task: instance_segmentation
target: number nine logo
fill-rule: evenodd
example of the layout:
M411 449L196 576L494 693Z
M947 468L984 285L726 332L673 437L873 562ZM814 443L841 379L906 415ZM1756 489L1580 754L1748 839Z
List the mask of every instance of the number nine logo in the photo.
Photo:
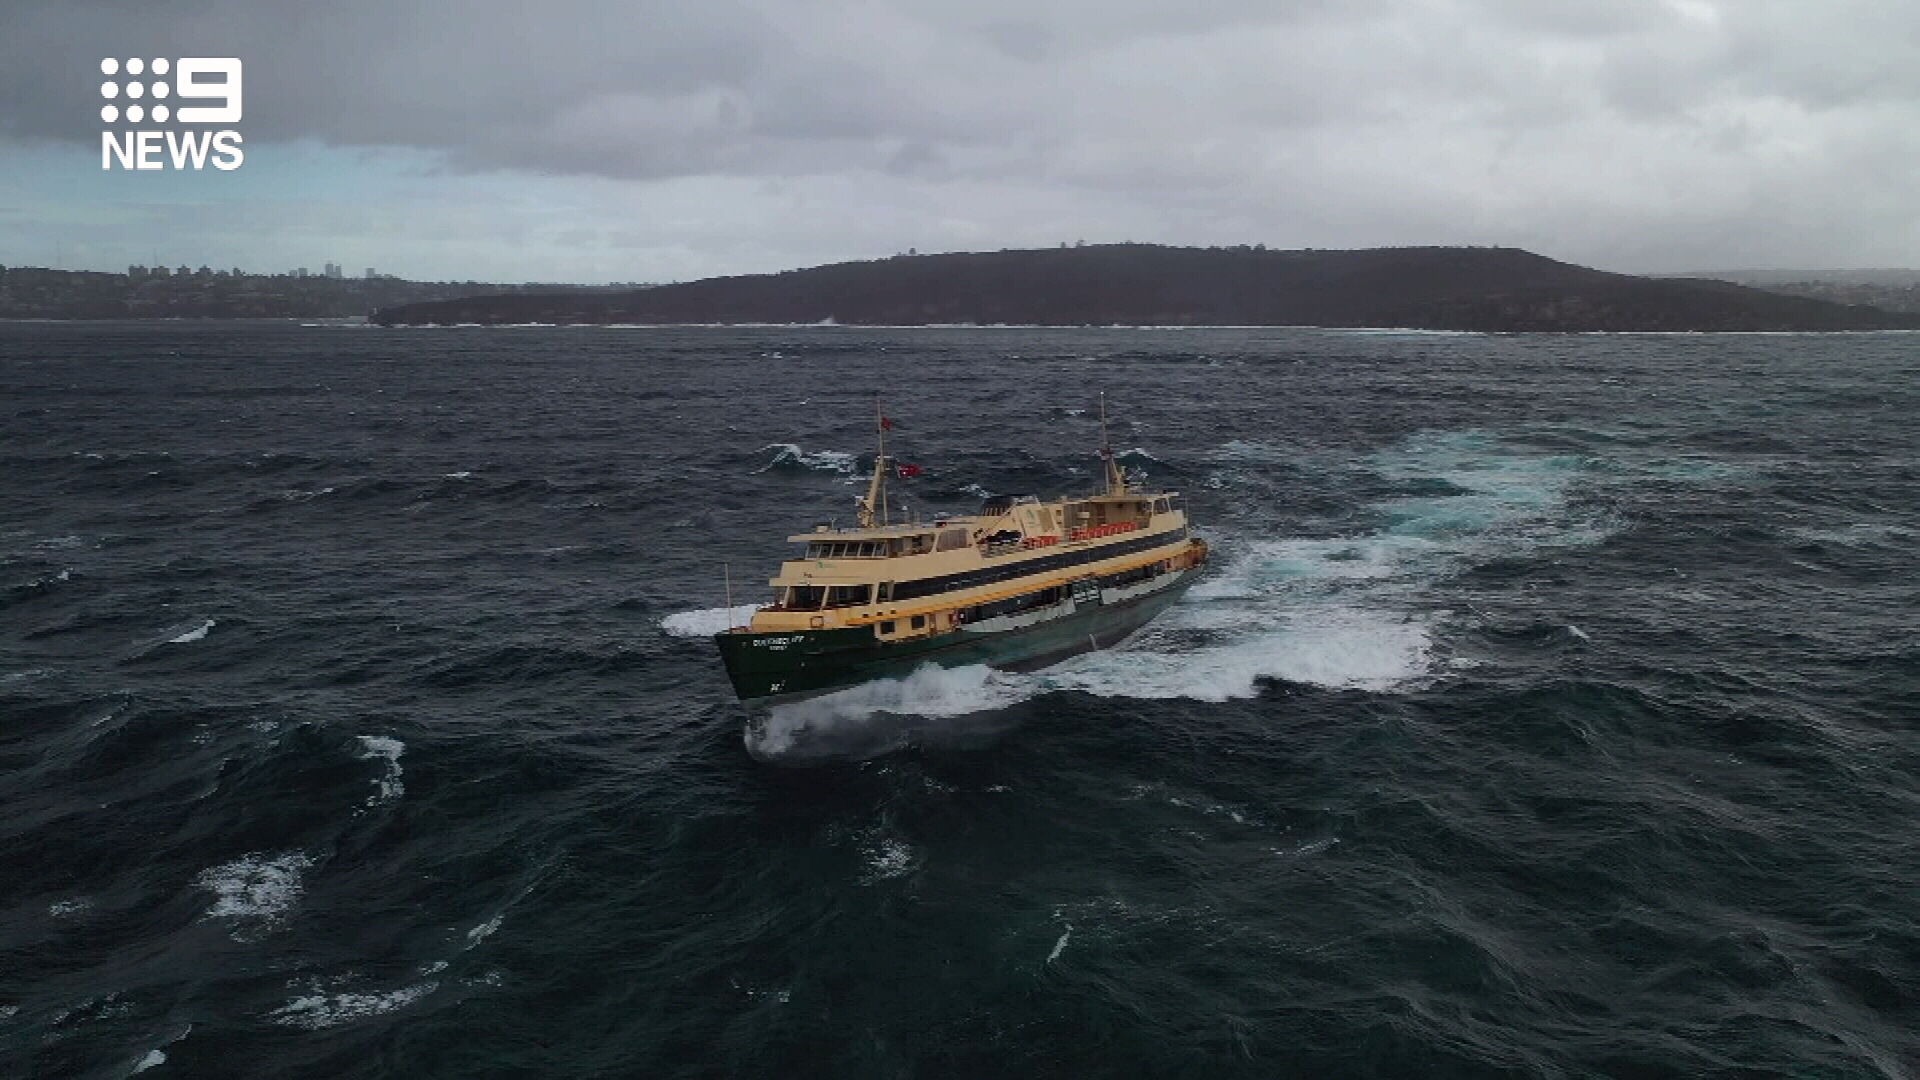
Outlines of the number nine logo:
M103 58L99 68L108 78L99 89L106 102L99 112L105 124L141 122L220 125L237 124L243 116L243 64L238 58L185 57L173 62L157 57L149 64L135 56L124 63L125 83L116 80L124 68L118 58ZM126 131L124 141L112 130L103 133L102 168L163 169L169 156L175 168L202 168L211 150L213 166L224 171L237 168L244 159L239 132L226 129L218 132ZM167 104L169 97L179 101L177 107ZM161 77L174 75L172 84ZM146 82L140 76L155 76Z

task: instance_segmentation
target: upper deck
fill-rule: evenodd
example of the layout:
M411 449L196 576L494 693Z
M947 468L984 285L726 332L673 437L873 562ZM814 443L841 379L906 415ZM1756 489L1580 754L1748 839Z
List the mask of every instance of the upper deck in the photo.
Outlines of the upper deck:
M768 582L776 589L776 602L755 615L755 629L856 623L908 601L1009 585L1031 576L1056 576L1072 567L1147 553L1187 539L1187 520L1177 492L1074 497L1047 503L1029 497L988 504L992 512L935 519L927 523L848 529L821 528L789 539L807 545L804 557L783 563L779 574Z

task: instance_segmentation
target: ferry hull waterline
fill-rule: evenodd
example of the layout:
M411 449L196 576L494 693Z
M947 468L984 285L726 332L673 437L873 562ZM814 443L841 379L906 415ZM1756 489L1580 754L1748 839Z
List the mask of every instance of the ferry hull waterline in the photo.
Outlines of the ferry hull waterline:
M886 482L892 470L884 445L890 421L880 418L880 451L855 529L820 528L788 539L807 545L805 558L786 562L772 580L776 601L755 611L748 623L713 635L727 673L739 700L755 707L799 700L880 679L907 676L927 663L949 668L979 665L1014 671L1035 670L1124 640L1178 600L1204 569L1209 546L1191 533L1179 493L1132 491L1103 437L1107 479L1103 493L1044 502L1033 496L988 498L978 514L904 523L888 521Z

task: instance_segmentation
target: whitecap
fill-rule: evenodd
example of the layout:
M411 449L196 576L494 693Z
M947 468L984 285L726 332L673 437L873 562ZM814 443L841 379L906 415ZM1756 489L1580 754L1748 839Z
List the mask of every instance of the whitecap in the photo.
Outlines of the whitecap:
M749 604L733 606L699 609L671 614L662 619L659 624L662 630L671 636L687 638L705 638L734 627L746 625L759 605Z
M871 730L877 717L951 718L1000 711L1041 694L1068 689L1103 697L1220 701L1257 695L1264 680L1381 693L1418 688L1459 667L1435 641L1445 615L1431 610L1429 589L1479 558L1523 553L1543 546L1588 544L1607 534L1608 523L1567 513L1567 490L1588 466L1580 458L1527 455L1478 432L1422 435L1375 457L1374 467L1390 476L1423 481L1444 479L1457 494L1389 499L1375 505L1384 527L1363 534L1240 541L1214 532L1215 551L1235 553L1153 623L1116 648L1082 655L1038 673L1018 675L975 667L949 670L928 666L904 678L884 679L793 704L775 706L748 726L747 747L755 756L776 758L835 742L879 745ZM1229 454L1251 458L1280 455L1279 448L1231 443ZM894 724L892 745L929 728Z
M158 1066L164 1064L168 1057L161 1049L152 1049L132 1068L132 1073L139 1073Z
M423 998L438 988L437 981L429 980L386 993L347 993L327 994L318 990L292 1000L286 1005L268 1014L269 1019L284 1025L312 1030L319 1030L388 1013L405 1007Z
M497 931L502 923L503 915L497 914L472 928L467 932L468 944L466 948L473 948Z
M271 856L255 853L202 872L196 880L195 885L215 893L216 901L208 912L209 917L234 919L251 925L255 931L275 925L297 902L303 889L302 875L314 865L314 860L300 851Z
M1047 957L1045 963L1050 964L1057 960L1064 950L1072 932L1072 924L1066 924L1065 930L1057 939Z
M791 443L776 443L762 447L760 453L773 452L773 457L756 472L766 472L784 463L791 463L815 470L851 475L856 471L858 458L853 453L831 450L804 451L799 444Z
M1263 678L1337 689L1392 690L1424 679L1433 670L1432 639L1426 623L1410 617L1355 608L1296 613L1263 619L1241 634L1229 634L1219 643L1184 649L1174 641L1182 621L1177 608L1162 626L1115 650L1088 653L1033 677L1050 689L1074 689L1102 697L1219 701L1256 696Z
M863 850L865 868L859 879L860 884L870 885L904 876L912 871L914 863L914 851L908 844L896 837L888 835L877 834L869 839Z
M207 619L196 626L167 638L167 642L171 644L185 644L199 641L205 638L210 631L216 624L216 620Z
M375 794L368 799L366 805L389 802L403 794L401 757L406 746L400 740L383 736L359 736L358 741L362 747L361 757L366 760L381 760L385 762L384 774L376 780L377 789Z
M1337 837L1323 837L1305 842L1298 846L1290 849L1273 848L1272 853L1283 858L1302 858L1323 852L1330 849L1339 842Z

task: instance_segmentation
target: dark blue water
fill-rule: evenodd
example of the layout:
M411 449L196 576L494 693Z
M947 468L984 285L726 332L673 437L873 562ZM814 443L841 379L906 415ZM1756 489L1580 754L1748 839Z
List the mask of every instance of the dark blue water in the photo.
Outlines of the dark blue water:
M274 325L0 325L0 1075L38 1077L1042 1077L1914 1077L1920 1064L1920 337L1470 337L1278 331L355 329ZM851 513L877 392L900 421L900 455L927 468L903 493L920 510L969 508L982 491L1053 494L1095 482L1098 390L1107 390L1130 469L1188 494L1217 562L1183 603L1123 648L1030 676L938 671L751 719L732 699L704 632L725 622L723 565L739 602L758 599L790 533Z

